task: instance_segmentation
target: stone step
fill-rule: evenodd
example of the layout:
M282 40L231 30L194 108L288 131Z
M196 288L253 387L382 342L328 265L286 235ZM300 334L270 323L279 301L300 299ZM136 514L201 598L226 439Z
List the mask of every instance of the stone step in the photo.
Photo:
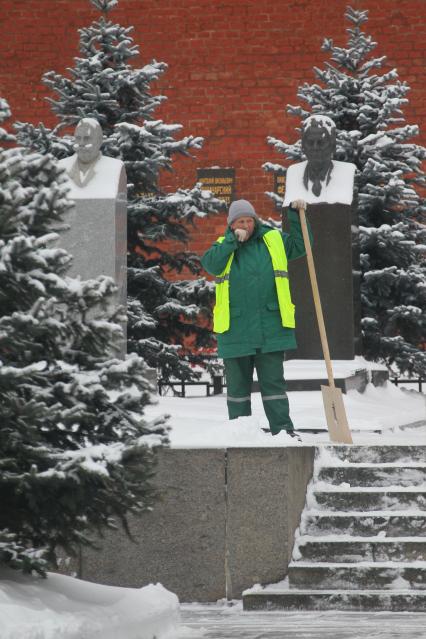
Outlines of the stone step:
M401 466L405 463L409 464L415 461L426 463L426 446L398 446L394 445L386 446L345 446L339 445L337 446L327 446L325 449L335 457L343 461L351 463L363 463L367 462L374 463L379 463L400 462Z
M413 535L417 537L426 536L426 516L412 513L403 515L386 512L382 514L370 513L340 514L342 513L322 514L308 512L304 513L300 529L301 534L314 535L327 535L345 534L360 537L377 535L381 533L388 537L401 537Z
M417 611L426 612L426 446L330 446L317 451L316 465L321 467L314 474L313 491L309 493L285 584L245 592L243 597L244 609L331 610Z
M416 490L411 488L403 489L394 488L388 489L385 488L372 490L368 489L363 489L334 490L318 490L313 493L319 508L324 510L335 511L379 511L387 510L404 511L409 510L426 511L426 489L420 489Z
M426 561L426 538L419 540L415 538L399 540L392 539L358 540L357 538L353 539L327 541L323 539L319 540L306 540L301 536L297 542L294 552L294 557L303 561L349 563L366 562L381 562L390 561L401 562Z
M384 590L399 588L418 590L426 590L426 562L417 562L409 564L402 562L351 563L292 562L289 567L288 574L290 589L296 588L320 590L334 589L355 590L386 589Z
M275 591L262 591L258 593L251 593L243 596L243 610L336 610L359 611L426 612L426 592L415 592L404 590L399 590L391 592L386 592L374 590L366 591L342 591L338 590L320 591L311 591L300 590L283 592Z
M327 385L329 384L324 363L317 371L312 371L307 377L305 370L302 374L296 370L292 370L292 362L291 360L286 363L286 380L287 390L292 392L303 391L320 391L322 385ZM336 387L341 389L344 394L351 390L357 390L363 393L368 383L368 374L366 369L360 369L352 372L344 371L334 372L334 382ZM260 386L256 379L252 385L252 392L260 392Z
M343 483L347 483L352 487L365 487L369 486L374 487L399 486L404 487L426 485L426 464L407 467L376 465L360 465L331 467L333 466L322 467L318 475L318 480L333 485L339 485Z

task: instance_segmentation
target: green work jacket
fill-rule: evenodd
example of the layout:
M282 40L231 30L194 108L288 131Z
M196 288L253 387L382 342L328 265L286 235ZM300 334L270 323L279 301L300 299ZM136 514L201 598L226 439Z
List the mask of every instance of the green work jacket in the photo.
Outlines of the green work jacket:
M255 229L249 240L243 243L238 242L232 230L228 226L222 243L216 242L206 252L200 260L206 272L216 276L220 275L225 268L230 255L234 252L230 275L230 327L228 331L217 335L218 355L223 358L240 357L254 354L258 350L264 353L297 348L294 329L283 327L279 307L271 258L262 236L271 229L270 225L256 223ZM290 226L290 233L282 233L286 254L289 261L305 255L305 251L298 213L289 208L288 215Z

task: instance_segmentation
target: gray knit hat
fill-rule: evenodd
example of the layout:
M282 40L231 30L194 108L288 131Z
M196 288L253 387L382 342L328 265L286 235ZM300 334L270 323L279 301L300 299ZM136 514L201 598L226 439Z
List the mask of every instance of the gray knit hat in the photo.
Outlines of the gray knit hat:
M257 220L257 216L254 208L250 202L244 199L234 201L231 204L229 209L227 221L229 226L237 219L244 216L248 217L252 217Z

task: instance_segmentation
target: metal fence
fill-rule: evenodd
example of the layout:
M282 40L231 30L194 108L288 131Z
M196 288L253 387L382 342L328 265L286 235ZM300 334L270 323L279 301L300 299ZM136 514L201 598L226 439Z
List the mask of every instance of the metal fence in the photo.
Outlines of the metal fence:
M211 381L207 380L199 381L173 381L159 380L158 385L159 395L165 395L170 390L174 396L181 397L187 397L187 392L186 391L187 387L200 386L205 388L206 396L221 394L226 386L226 381L224 376L219 375L213 376ZM422 378L401 378L395 377L389 379L395 386L408 385L417 385L418 392L425 394L426 380Z
M219 376L213 376L211 381L207 380L201 381L173 381L159 380L158 387L159 395L165 395L170 389L174 396L181 397L186 397L186 391L187 387L198 386L205 386L207 396L221 394L225 383L223 376L217 375Z
M409 385L413 384L417 385L418 391L418 392L423 393L424 384L426 383L426 380L421 378L412 379L410 378L391 378L390 381L397 386L404 385Z

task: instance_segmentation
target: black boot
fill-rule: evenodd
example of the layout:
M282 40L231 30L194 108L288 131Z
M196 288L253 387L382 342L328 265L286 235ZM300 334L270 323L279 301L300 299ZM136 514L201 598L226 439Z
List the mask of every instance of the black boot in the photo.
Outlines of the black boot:
M294 439L299 442L302 442L302 440L298 432L297 433L294 429L290 430L283 429L283 430L277 432L273 432L268 428L262 428L263 432L269 433L273 436L276 436L283 432L287 435L293 439Z

